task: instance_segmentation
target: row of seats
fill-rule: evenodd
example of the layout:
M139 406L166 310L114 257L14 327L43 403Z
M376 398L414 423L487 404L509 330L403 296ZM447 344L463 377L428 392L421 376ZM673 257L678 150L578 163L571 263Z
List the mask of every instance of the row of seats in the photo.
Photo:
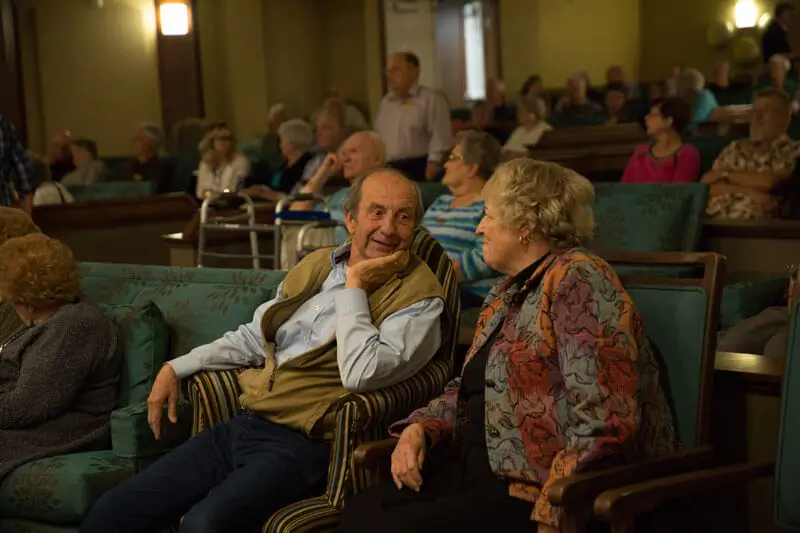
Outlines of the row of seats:
M172 447L214 423L225 420L238 411L237 382L232 372L205 372L189 381L177 422L162 441L155 441L148 427L146 399L158 368L171 358L211 341L249 319L257 306L272 297L285 273L277 271L184 268L103 264L82 264L79 268L87 301L103 306L119 325L124 341L124 367L118 409L112 414L112 448L44 459L28 463L10 474L0 485L0 533L16 531L74 531L93 502L107 490L139 471ZM653 256L606 254L619 271L645 323L645 327L661 355L669 385L677 427L686 449L708 444L708 391L703 388L713 368L715 337L708 326L715 323L719 314L718 285L724 260L716 255L657 254ZM340 405L326 494L295 504L277 514L264 529L275 532L296 531L299 523L331 527L349 490L363 488L370 478L357 461L352 471L349 463L358 444L386 436L386 425L439 393L452 372L454 340L451 336L433 362L417 376L391 390L354 396ZM458 294L444 250L424 232L419 232L412 247L445 284L448 313L456 330L459 324ZM697 276L648 281L636 276L662 266L662 262L684 274L700 272ZM642 479L632 464L623 478L631 482ZM693 240L689 234L679 240Z

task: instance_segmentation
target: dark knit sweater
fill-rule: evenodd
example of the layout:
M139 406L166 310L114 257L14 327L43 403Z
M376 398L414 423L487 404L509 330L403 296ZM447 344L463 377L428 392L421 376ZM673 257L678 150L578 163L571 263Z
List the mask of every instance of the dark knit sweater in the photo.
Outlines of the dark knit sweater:
M23 326L23 324L16 312L11 305L0 301L0 345L5 344L12 334L13 334Z
M121 356L117 350L118 332L112 321L97 307L85 303L65 304L57 313L43 324L31 327L12 337L0 351L0 480L16 467L31 460L105 446L109 437L109 415L115 406L121 369Z

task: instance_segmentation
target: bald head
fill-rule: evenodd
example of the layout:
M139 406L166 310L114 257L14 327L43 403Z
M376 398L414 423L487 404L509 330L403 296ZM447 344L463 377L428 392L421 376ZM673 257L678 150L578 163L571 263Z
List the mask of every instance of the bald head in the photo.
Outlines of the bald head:
M387 256L399 250L409 249L416 228L422 217L422 203L420 191L416 184L395 169L379 168L356 180L351 189L345 204L345 217L347 227L352 239L351 260L359 260Z
M362 131L349 136L342 145L340 152L344 177L352 183L355 179L368 173L382 166L385 162L385 145L377 133L369 131Z
M57 132L52 136L47 152L47 159L52 163L71 159L71 150L70 146L71 140L71 133L65 129L61 131Z

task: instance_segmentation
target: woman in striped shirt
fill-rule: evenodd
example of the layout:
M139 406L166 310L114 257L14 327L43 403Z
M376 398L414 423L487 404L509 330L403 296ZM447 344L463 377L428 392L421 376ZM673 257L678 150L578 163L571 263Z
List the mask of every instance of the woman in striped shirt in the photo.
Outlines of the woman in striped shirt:
M445 174L442 182L452 193L440 196L426 211L422 223L432 235L444 248L453 262L461 287L463 307L480 307L483 301L499 275L485 263L483 255L483 238L475 233L484 213L484 203L481 196L483 187L502 158L501 144L492 136L482 131L469 130L459 133L455 138L456 143L445 165Z

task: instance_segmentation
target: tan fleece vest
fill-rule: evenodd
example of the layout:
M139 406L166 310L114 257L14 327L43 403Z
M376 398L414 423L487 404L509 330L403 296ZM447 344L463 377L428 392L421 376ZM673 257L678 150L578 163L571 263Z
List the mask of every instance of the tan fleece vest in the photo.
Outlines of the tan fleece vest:
M262 339L266 354L265 368L248 370L238 375L242 392L240 399L243 408L263 416L276 423L316 436L329 435L335 422L335 414L327 411L335 402L347 393L342 384L337 359L337 346L335 336L323 345L292 359L277 367L275 360L275 336L280 326L289 319L305 301L317 294L332 269L331 256L332 248L315 251L290 271L284 279L282 287L282 299L267 310L262 319ZM377 327L390 315L424 299L443 296L443 289L428 266L413 255L406 269L369 294L368 300L373 322Z

